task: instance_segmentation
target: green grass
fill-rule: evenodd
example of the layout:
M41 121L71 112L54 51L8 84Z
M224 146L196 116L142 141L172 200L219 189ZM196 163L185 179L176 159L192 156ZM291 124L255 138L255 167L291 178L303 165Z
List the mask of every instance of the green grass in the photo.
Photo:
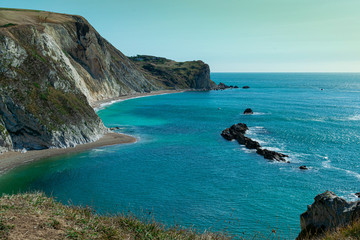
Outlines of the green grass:
M148 220L140 219L132 215L112 215L104 216L98 215L90 208L70 206L66 206L56 201L52 198L47 197L42 193L25 193L13 195L3 195L0 199L0 239L20 239L26 236L26 239L127 239L231 239L231 237L221 233L205 232L201 233L189 228L186 229L178 226L168 228L152 219Z

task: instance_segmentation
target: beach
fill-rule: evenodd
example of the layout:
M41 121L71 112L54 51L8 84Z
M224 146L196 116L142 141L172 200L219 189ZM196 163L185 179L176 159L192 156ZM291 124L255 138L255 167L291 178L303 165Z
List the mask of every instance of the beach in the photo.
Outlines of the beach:
M191 89L184 89L180 90L164 90L154 91L146 93L137 93L129 95L126 95L108 99L96 101L92 103L89 104L96 110L105 106L110 105L114 103L118 102L135 98L146 97L150 96L167 94L174 93L179 93L187 91L191 91Z
M38 150L31 150L24 153L11 151L1 154L0 155L0 175L14 168L24 165L46 158L72 153L77 153L91 149L101 147L128 143L132 143L136 142L136 138L126 135L118 133L111 132L111 133L106 134L101 138L94 142L84 144L80 144L74 147L70 148L58 148ZM160 91L155 91L148 93L140 93L129 95L122 96L114 98L98 101L90 104L96 110L102 107L110 105L114 103L130 99L142 97L174 93L179 93L187 90L162 90Z
M116 133L108 133L98 140L94 142L83 144L81 144L71 148L58 148L39 150L32 150L25 153L17 152L7 152L0 155L0 173L2 174L14 168L40 160L46 158L72 153L76 153L99 147L115 145L119 144L132 143L136 142L136 138L127 135Z

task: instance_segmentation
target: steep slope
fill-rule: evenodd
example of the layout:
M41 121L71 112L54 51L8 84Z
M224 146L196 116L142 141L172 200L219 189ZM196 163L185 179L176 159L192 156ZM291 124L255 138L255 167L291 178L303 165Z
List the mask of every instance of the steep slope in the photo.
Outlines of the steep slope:
M153 79L162 84L166 88L171 88L176 89L180 88L205 89L213 89L217 87L217 86L214 82L210 80L210 69L208 65L201 61L176 62L168 59L159 57L143 55L138 55L134 57L129 57L143 72L145 76L149 79Z
M150 77L133 62L108 42L82 17L41 11L5 9L0 9L0 152L10 149L40 149L52 147L67 147L96 140L107 131L100 119L89 104L99 100L105 100L123 95L173 88L209 88L205 81L210 81L208 67L203 68L203 75L197 74L190 84L175 83L167 84L168 79L159 77L155 78Z

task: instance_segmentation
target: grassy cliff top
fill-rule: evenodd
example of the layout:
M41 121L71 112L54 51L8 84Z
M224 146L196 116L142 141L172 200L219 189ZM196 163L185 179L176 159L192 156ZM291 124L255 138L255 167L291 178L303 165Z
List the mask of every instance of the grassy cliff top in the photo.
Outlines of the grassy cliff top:
M8 27L16 25L35 24L33 25L44 23L58 23L71 22L75 21L72 15L63 14L37 10L18 9L0 8L0 27L5 28L3 27Z
M230 239L222 234L211 233L207 233L200 234L190 229L184 229L179 227L165 228L164 225L157 223L153 220L147 220L141 221L133 216L102 216L96 215L90 208L74 207L66 206L56 201L52 198L48 198L42 193L5 195L0 198L0 239L215 239Z

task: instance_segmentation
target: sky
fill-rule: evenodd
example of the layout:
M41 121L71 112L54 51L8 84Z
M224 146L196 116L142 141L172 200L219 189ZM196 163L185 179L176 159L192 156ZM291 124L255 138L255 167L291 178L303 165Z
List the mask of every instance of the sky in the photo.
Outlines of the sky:
M202 60L209 64L212 72L360 72L360 0L354 0L96 0L63 0L59 1L39 0L1 0L0 7L35 9L80 15L86 18L95 28L99 33L127 56L142 54L160 56L179 61Z

